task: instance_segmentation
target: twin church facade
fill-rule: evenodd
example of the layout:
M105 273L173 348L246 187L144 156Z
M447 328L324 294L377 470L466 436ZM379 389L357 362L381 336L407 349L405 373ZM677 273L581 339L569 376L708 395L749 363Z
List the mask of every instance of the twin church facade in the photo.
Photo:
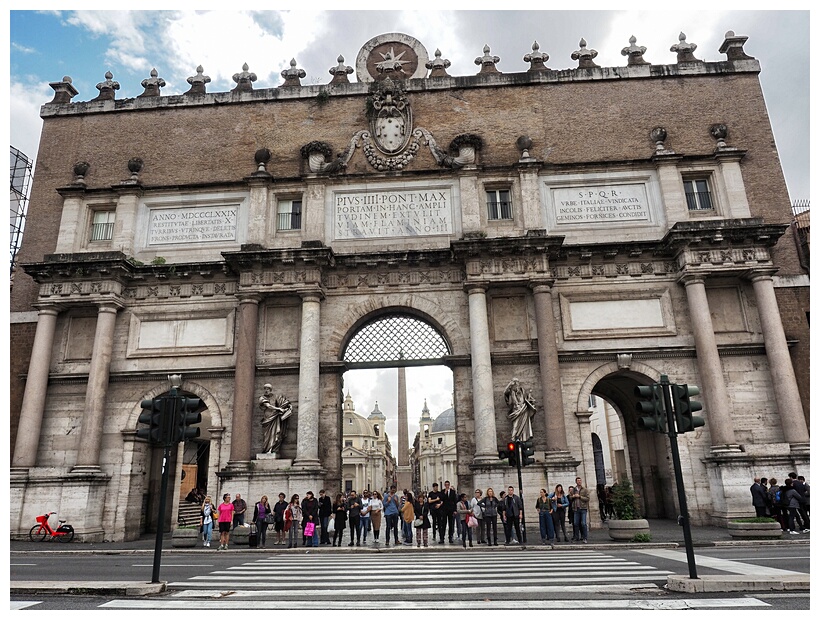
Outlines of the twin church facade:
M761 64L743 51L746 38L728 32L716 62L700 60L683 36L674 47L675 64L651 64L634 40L624 50L626 67L599 67L583 40L570 69L550 69L537 44L524 57L521 73L501 73L488 47L476 60L476 76L449 76L447 60L404 33L381 34L363 45L353 68L338 60L328 84L303 85L304 72L292 62L279 86L261 89L246 66L230 92L210 92L200 67L185 94L162 95L163 80L153 73L136 99L117 99L113 75L98 85L100 96L81 103L69 78L52 83L56 97L42 107L43 128L25 234L12 290L12 394L11 531L23 536L46 500L87 540L129 540L152 526L158 494L161 452L136 437L141 400L169 392L168 374L182 374L181 392L203 400L201 436L174 449L171 470L179 489L184 464L197 463L197 479L216 497L227 491L248 497L343 488L344 372L352 368L438 364L453 370L454 469L461 487L504 488L514 473L496 454L512 433L503 389L514 376L532 393L537 409L532 422L537 464L525 469L524 490L571 483L577 474L594 487L596 470L589 396L603 397L618 414L623 434L623 469L639 491L645 516L673 518L678 514L667 438L637 429L634 388L660 379L701 386L706 426L679 438L690 512L695 523L720 523L749 513L748 483L756 475L808 468L808 282L788 231L790 206L758 77ZM275 454L265 453L257 399L268 382L293 405L281 446Z

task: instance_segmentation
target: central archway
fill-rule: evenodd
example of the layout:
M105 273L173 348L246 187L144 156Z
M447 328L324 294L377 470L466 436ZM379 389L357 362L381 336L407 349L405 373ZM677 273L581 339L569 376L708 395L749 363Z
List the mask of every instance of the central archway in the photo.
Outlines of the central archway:
M391 311L365 321L362 325L358 326L345 347L343 358L349 368L383 367L386 363L395 366L440 364L451 352L451 348L440 331L429 322L415 315L405 312Z

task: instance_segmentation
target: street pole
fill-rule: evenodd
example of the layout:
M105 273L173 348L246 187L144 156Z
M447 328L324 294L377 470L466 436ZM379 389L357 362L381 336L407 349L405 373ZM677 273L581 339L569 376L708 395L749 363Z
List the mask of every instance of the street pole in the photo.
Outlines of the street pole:
M170 453L176 421L178 406L177 387L173 386L170 392L170 396L162 399L163 405L162 434L163 454L160 499L153 562L152 583L160 583L159 576L161 562L162 544L167 496Z
M515 447L517 455L516 461L517 465L518 483L520 497L522 504L521 532L522 538L522 544L526 544L527 540L525 513L525 504L523 496L523 487L522 483L521 464L522 458L521 441L515 441Z
M690 579L698 579L693 547L691 532L680 458L677 441L677 432L675 416L672 410L671 388L667 375L661 375L660 383L662 387L664 406L667 418L667 426L670 443L678 496L681 514L679 518L679 524L683 526L684 539Z

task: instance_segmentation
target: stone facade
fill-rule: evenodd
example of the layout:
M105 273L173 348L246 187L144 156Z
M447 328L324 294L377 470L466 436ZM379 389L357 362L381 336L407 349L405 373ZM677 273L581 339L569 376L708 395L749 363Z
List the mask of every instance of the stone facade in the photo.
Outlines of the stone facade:
M388 435L385 431L386 418L376 403L375 408L367 418L356 413L354 402L348 392L343 405L342 486L331 494L335 497L337 491L347 494L354 489L358 494L365 490L371 491L376 490L382 492L392 484L396 467Z
M209 93L201 69L187 94L118 99L108 76L98 99L74 103L71 81L54 82L55 98L40 110L44 122L25 234L11 298L13 340L28 363L24 383L13 377L12 412L11 533L24 536L47 497L50 507L69 517L83 540L129 539L151 525L157 499L160 451L135 437L141 400L168 393L167 374L182 373L181 391L205 402L198 464L212 496L227 488L246 497L342 487L342 374L349 367L346 347L361 329L387 314L423 321L439 333L447 351L414 360L452 367L458 480L466 487L503 488L513 473L496 455L511 433L502 391L513 376L532 392L538 409L532 425L538 465L524 469L524 490L595 477L588 396L605 397L619 413L629 461L626 465L649 518L678 515L667 438L636 429L634 388L668 375L672 381L702 386L706 427L679 437L692 521L721 523L748 513L748 479L808 467L808 282L788 228L790 207L758 78L760 63L742 53L743 38L727 32L726 61L705 63L681 51L675 65L649 65L630 55L628 67L598 68L584 42L575 69L549 70L534 46L527 73L500 74L487 47L477 76L449 77L439 53L433 62L417 40L402 34L393 52L379 36L369 43L368 77L351 84L341 58L331 85L302 86L294 65L280 87L258 88L246 66L231 92ZM263 454L257 399L265 382L290 399L294 410L278 458ZM403 75L398 43L415 51L413 77ZM180 445L170 464L177 490L185 449ZM99 212L114 221L111 230L97 228ZM387 358L385 366L415 362L405 357ZM415 77L423 63L435 77Z
M432 484L437 483L440 489L444 489L444 482L449 480L453 488L460 489L458 478L458 468L456 444L455 413L453 408L449 408L438 415L435 419L431 418L429 409L425 400L419 424L420 430L414 443L413 460L416 471L414 490L429 493L432 489Z

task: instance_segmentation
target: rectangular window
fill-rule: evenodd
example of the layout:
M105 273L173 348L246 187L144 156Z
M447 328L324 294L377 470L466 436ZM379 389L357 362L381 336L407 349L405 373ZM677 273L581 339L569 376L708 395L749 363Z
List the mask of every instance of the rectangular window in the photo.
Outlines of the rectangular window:
M280 200L278 204L277 221L277 230L283 231L286 230L301 230L302 201L299 199Z
M497 189L493 190L487 190L486 194L489 220L508 220L512 219L512 208L509 189Z
M353 447L353 441L351 440L345 440L345 447Z
M90 241L103 241L112 239L115 219L115 211L95 211L93 217L91 231Z
M699 179L686 179L683 181L688 209L692 211L713 210L714 208L708 181L704 178Z

